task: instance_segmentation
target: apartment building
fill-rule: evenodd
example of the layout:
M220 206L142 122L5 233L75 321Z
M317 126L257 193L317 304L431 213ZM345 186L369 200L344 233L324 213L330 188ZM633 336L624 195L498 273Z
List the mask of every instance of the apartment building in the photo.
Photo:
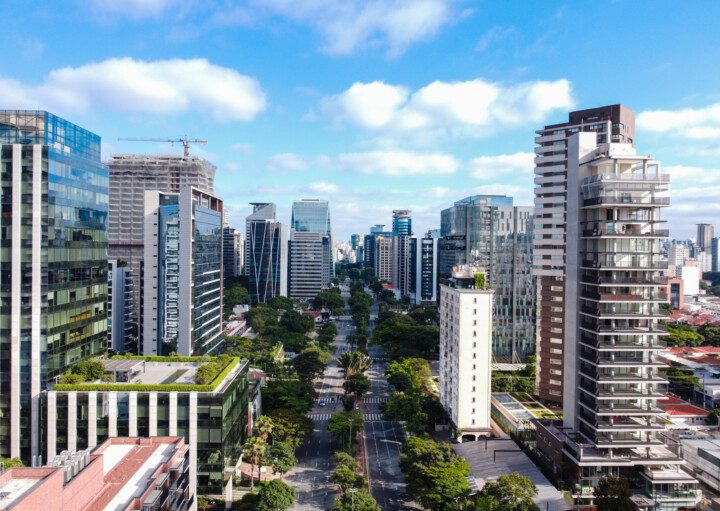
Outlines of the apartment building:
M318 232L298 232L292 229L289 244L288 293L290 297L306 300L312 300L319 292L328 287L329 267L330 260L326 255L328 251L329 238Z
M588 132L597 133L597 143L613 142L634 145L635 133L635 114L623 105L616 104L602 107L570 112L568 122L546 126L537 132L535 154L535 200L533 238L533 273L537 278L537 323L536 334L538 365L538 394L542 400L559 404L563 402L563 363L565 260L566 238L566 197L569 175L567 146L569 137L578 132Z
M491 396L491 363L493 291L485 287L486 274L483 269L470 265L460 265L455 267L450 278L440 285L440 349L439 368L440 402L460 434L458 440L476 440L481 436L490 436Z
M392 282L393 272L393 238L382 235L375 235L374 240L374 265L376 277L381 281Z
M276 205L271 203L253 203L253 213L246 218L245 257L245 273L248 278L249 291L253 303L269 301L276 296L287 296L287 271L288 265L287 226L276 220Z

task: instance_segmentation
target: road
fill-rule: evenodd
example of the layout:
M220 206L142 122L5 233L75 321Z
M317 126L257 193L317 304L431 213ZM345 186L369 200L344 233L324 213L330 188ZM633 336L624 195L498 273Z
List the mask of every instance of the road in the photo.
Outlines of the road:
M343 410L338 398L342 393L343 374L335 359L350 348L344 338L354 330L351 316L349 315L339 317L336 321L338 332L335 342L334 357L324 372L323 377L315 381L315 389L319 395L309 415L315 424L314 432L300 447L297 452L299 462L288 474L285 479L296 491L296 505L292 508L296 511L306 511L329 510L333 508L334 502L339 493L336 486L329 480L334 468L331 458L334 449L334 439L327 429L330 416ZM327 404L320 407L319 400L325 400Z
M374 360L367 374L371 382L371 390L357 406L365 415L365 443L368 459L370 491L383 511L418 509L405 495L404 477L399 468L399 458L403 435L402 429L398 422L382 420L380 405L390 394L384 375L387 364L381 347L371 347L368 352ZM342 404L338 401L342 392L343 374L334 358L328 366L321 379L316 380L315 388L319 396L309 415L315 422L314 432L299 448L297 454L299 462L286 476L286 481L296 489L295 511L305 511L330 510L339 492L329 479L335 468L331 460L334 439L327 430L328 422L332 414L342 411ZM354 325L348 310L336 320L338 335L335 341L335 359L339 356L350 349L345 337L354 331ZM374 303L369 328L370 334L377 318L378 305ZM349 296L347 287L342 286L342 293L346 300ZM317 402L322 399L328 404L322 406Z

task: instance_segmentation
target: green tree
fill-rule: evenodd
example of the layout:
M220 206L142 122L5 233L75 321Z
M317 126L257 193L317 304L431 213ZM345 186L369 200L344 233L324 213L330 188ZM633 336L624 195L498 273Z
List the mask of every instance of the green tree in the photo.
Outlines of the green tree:
M291 298L283 296L276 296L266 303L268 306L276 310L294 311L295 306L295 302Z
M347 465L339 465L331 477L332 481L339 486L344 492L349 488L357 488L362 487L364 482L363 478L359 475Z
M339 466L346 466L350 468L353 472L359 471L360 467L359 463L353 456L346 452L342 451L338 451L333 454L332 460L335 464Z
M313 400L316 394L311 383L306 381L289 380L279 379L268 381L262 391L262 406L265 413L270 414L277 409L284 408L293 410L299 413L305 414L311 410L313 405Z
M304 381L311 381L316 377L324 372L329 358L327 353L317 348L307 348L295 357L292 362L299 378Z
M303 334L313 329L314 325L314 320L310 317L299 313L294 310L285 311L279 323L289 331Z
M253 329L255 331L261 334L265 333L269 327L278 325L278 311L265 304L259 304L245 313L245 317L249 324Z
M356 435L363 427L363 413L356 411L349 412L340 412L333 415L328 424L328 430L335 438L339 440L342 446L350 446Z
M254 428L257 435L265 441L267 442L268 438L272 432L274 427L274 424L271 417L267 415L263 415L259 417L255 423Z
M481 498L488 498L493 504L491 509L499 511L534 511L538 509L533 500L537 494L537 490L533 482L529 478L518 473L513 473L509 474L503 474L494 481L487 482L478 496Z
M720 408L714 408L710 413L705 419L706 424L709 425L716 425L720 424Z
M281 408L270 411L267 415L273 420L273 428L271 436L274 443L286 443L296 448L301 444L303 440L312 434L314 427L313 421L303 413L297 411L289 408Z
M370 367L371 361L370 357L359 351L350 351L342 354L338 359L338 363L347 376L360 373L363 373Z
M668 324L668 335L663 337L669 346L697 346L703 343L704 339L702 335L698 333L696 329L690 325Z
M361 396L369 391L371 387L371 383L368 377L360 373L350 374L343 385L344 389L347 393L354 394L358 400Z
M610 476L601 478L594 490L594 503L598 511L634 511L636 507L630 497L629 485L627 480L616 476Z
M247 289L239 283L237 283L223 290L223 304L226 311L231 312L236 305L245 305L251 303L251 298Z
M84 381L93 381L99 379L104 375L105 371L103 364L96 358L88 358L90 359L81 360L71 367L70 371L75 374L81 375L84 379Z
M0 462L3 465L4 469L19 468L25 467L23 461L19 458L0 458Z
M72 385L82 383L86 381L84 376L69 371L62 374L59 379L59 384L68 384Z
M367 489L362 488L349 492L343 492L339 499L336 500L334 511L382 511L375 500Z
M715 346L720 346L720 328L713 326L709 325L705 325L699 329L699 333L703 336L704 340L704 344Z
M295 491L292 487L280 480L276 479L271 481L261 488L258 494L258 498L257 511L284 511L291 508L295 501Z
M295 448L290 444L286 442L277 442L269 447L267 457L268 462L275 472L280 474L281 477L296 465L298 461L295 455Z
M267 443L259 437L253 436L246 441L243 447L243 453L246 460L250 462L251 466L250 478L251 484L251 492L254 488L254 477L255 479L254 471L256 465L260 465L263 456L264 456L267 449Z

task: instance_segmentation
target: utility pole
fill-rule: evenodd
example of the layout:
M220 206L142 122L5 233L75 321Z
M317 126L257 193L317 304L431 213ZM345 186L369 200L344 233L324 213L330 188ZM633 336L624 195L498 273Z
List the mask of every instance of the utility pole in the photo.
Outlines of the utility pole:
M354 511L354 496L357 491L357 488L351 488L347 490L351 495L351 511Z

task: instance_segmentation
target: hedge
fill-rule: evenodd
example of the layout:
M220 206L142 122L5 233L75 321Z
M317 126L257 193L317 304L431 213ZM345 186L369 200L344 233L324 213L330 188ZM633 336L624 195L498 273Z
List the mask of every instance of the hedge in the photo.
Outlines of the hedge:
M240 362L240 358L234 357L209 385L187 384L141 384L103 383L95 384L91 383L73 384L56 384L53 390L60 391L133 391L146 392L150 391L171 392L209 392L214 391L225 378ZM194 362L200 357L150 357L154 361L164 361L158 359L186 358L192 358Z
M111 358L114 359L143 360L149 362L202 362L206 358L214 359L218 357L187 356L153 356L131 355L115 355Z

